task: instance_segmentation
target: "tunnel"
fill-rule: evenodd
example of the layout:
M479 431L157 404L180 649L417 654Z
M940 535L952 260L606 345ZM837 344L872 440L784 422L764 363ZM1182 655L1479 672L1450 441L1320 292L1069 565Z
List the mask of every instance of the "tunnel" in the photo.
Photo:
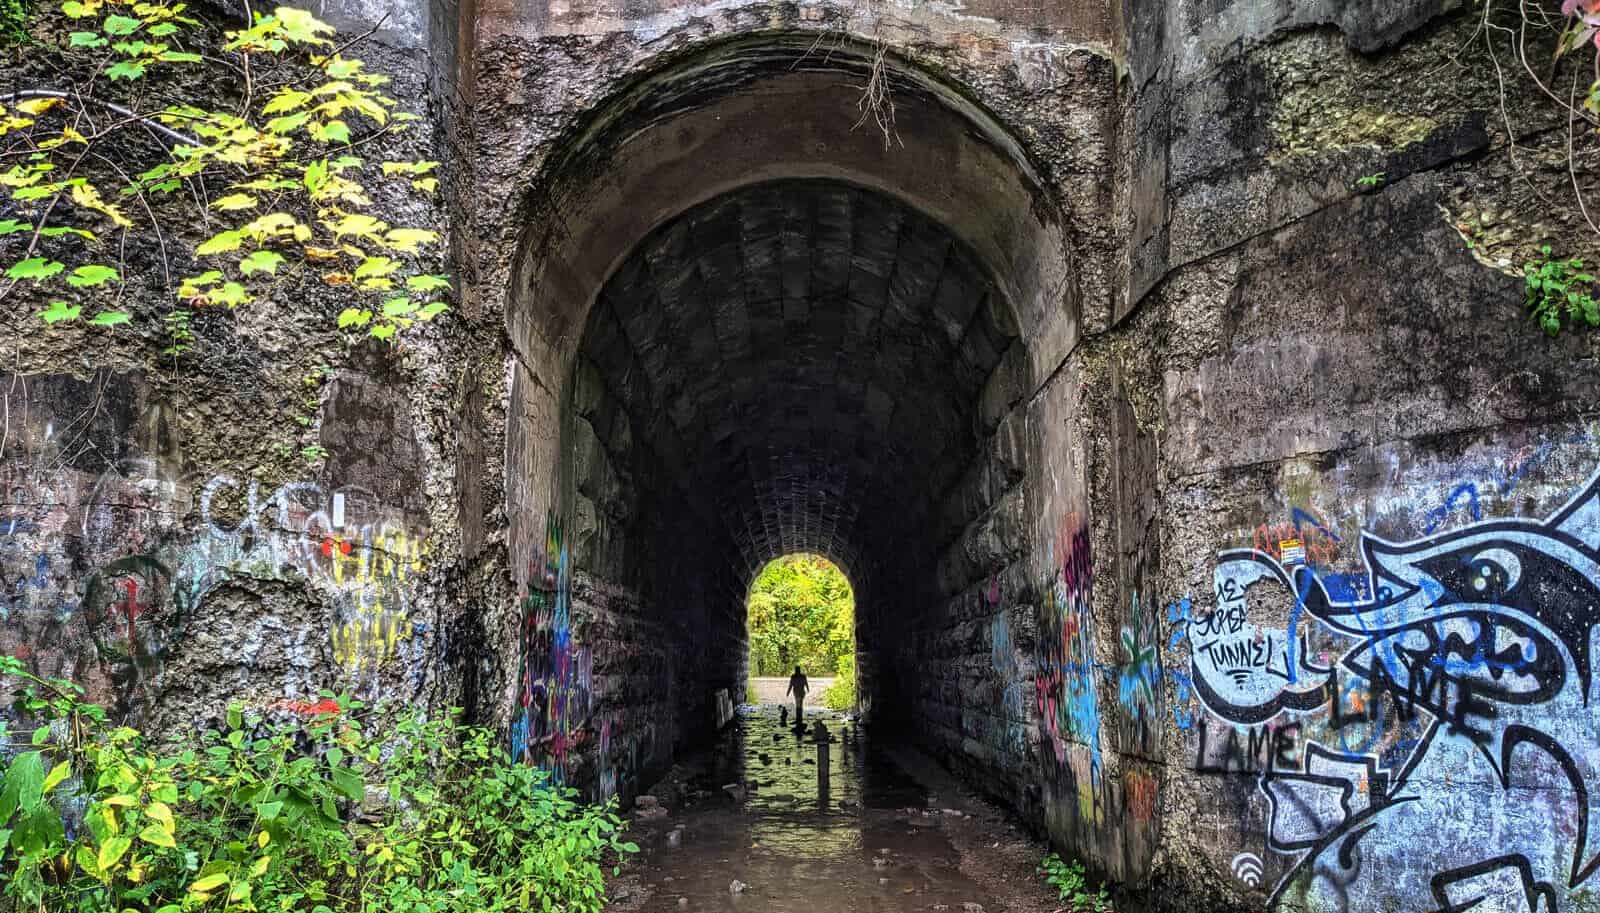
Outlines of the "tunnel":
M579 569L613 581L642 574L636 585L662 595L669 606L708 600L702 690L730 687L742 695L745 595L754 576L768 560L796 551L821 553L846 569L858 590L862 668L880 668L882 648L896 641L891 627L940 597L933 569L960 529L959 510L945 503L992 432L977 415L983 385L1017 338L1007 310L973 253L931 219L880 193L839 182L812 180L754 184L702 203L649 234L606 284L584 330L572 391L578 494L595 502L597 516L617 516L626 488L651 493L633 531L608 529L576 562ZM867 690L880 714L889 716L916 695L897 692L890 676ZM699 568L673 559L689 537L704 559Z
M746 594L767 561L799 551L823 555L844 570L855 590L859 710L878 731L919 743L1014 805L1028 801L1031 687L1025 681L1035 624L1027 591L1039 575L1027 544L1039 523L1027 491L1046 492L1055 479L1034 456L1059 432L1030 425L1028 395L1054 373L1080 334L1070 229L1003 124L932 74L845 42L818 51L815 36L765 36L728 42L649 75L597 108L586 127L552 152L530 192L506 320L518 352L508 421L507 488L512 555L524 557L515 675L509 676L513 750L603 794L634 795L677 758L709 742L746 692ZM889 86L892 120L864 115L862 87L875 76Z

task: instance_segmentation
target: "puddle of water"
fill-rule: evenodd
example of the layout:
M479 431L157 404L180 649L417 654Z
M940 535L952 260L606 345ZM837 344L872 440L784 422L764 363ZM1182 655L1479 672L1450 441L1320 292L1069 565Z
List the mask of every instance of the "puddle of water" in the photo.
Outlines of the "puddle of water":
M634 835L645 849L637 864L643 881L654 888L642 911L737 911L741 913L833 913L837 911L931 911L941 904L956 913L969 901L996 910L979 886L958 872L958 855L942 832L938 816L923 815L927 793L849 722L836 716L822 720L830 736L827 791L818 788L817 744L810 730L800 734L779 726L776 707L745 708L716 749L686 766L693 771L685 785L705 795L695 806L672 810L668 818L635 824ZM682 826L679 847L668 846L667 832ZM742 892L729 891L735 878L747 886ZM745 790L723 791L724 784L741 784Z

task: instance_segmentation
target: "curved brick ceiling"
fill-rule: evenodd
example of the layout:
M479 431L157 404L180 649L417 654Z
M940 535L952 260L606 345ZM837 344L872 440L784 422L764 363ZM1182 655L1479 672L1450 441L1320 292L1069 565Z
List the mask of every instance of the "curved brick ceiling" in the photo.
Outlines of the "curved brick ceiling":
M930 533L932 504L957 481L977 442L973 413L982 385L1016 335L975 257L938 225L892 198L832 181L786 181L749 186L699 205L650 233L606 283L588 321L581 352L631 416L634 437L648 443L666 475L723 522L750 570L777 555L800 550L829 554L856 574L870 573L861 558L878 565L872 547Z

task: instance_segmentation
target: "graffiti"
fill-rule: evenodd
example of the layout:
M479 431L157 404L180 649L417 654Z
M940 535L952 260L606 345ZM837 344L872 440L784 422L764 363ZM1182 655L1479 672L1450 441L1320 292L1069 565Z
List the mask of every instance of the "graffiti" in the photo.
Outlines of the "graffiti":
M1295 768L1298 763L1296 754L1302 737L1302 724L1295 722L1280 725L1272 724L1245 728L1234 725L1213 728L1207 721L1201 721L1197 727L1198 737L1193 771L1205 774L1254 773Z
M337 701L331 698L321 698L315 701L288 699L279 700L268 705L268 710L283 711L302 716L314 716L340 713L341 709Z
M530 565L528 587L522 602L522 630L519 710L511 732L512 754L528 763L546 765L559 779L568 776L568 758L585 739L590 722L592 689L592 658L588 649L578 643L572 624L570 603L571 571L561 520L552 513L547 519L544 552Z
M1173 706L1174 722L1180 730L1187 730L1194 725L1195 715L1191 708L1194 691L1192 679L1186 671L1174 669L1168 673L1174 684L1175 698ZM1172 629L1166 648L1174 651L1187 635L1189 625L1192 620L1193 602L1188 596L1167 605L1167 620Z
M1118 699L1129 742L1142 747L1152 746L1159 730L1163 673L1160 655L1160 636L1154 609L1141 607L1139 595L1136 590L1132 595L1128 624L1121 628L1120 643L1122 663L1118 678Z
M1090 753L1089 782L1098 782L1102 768L1099 714L1097 704L1093 642L1092 595L1092 567L1088 530L1080 515L1065 518L1058 539L1054 573L1042 586L1044 602L1040 612L1040 634L1035 683L1037 710L1057 762L1066 763L1069 742L1088 746Z
M1600 481L1600 474L1546 519L1483 519L1473 507L1476 489L1455 485L1441 507L1446 514L1464 509L1476 520L1440 533L1440 507L1426 513L1419 538L1397 542L1363 531L1359 544L1363 575L1323 575L1307 565L1287 569L1275 554L1254 548L1222 552L1216 568L1217 610L1185 622L1194 690L1208 712L1228 724L1225 735L1200 725L1197 770L1256 773L1269 807L1267 848L1286 862L1270 903L1298 908L1379 909L1398 896L1441 910L1563 910L1600 865L1600 818L1590 796L1600 765L1592 708L1592 638L1600 617ZM1288 622L1281 630L1252 622L1275 613Z
M1026 752L1024 680L1007 616L1002 613L996 615L989 624L991 669L999 686L995 704L990 709L992 717L1000 721L996 737L996 747L1012 753L1020 759Z
M1159 782L1157 778L1128 768L1123 774L1123 784L1124 806L1127 813L1139 822L1149 822L1153 820L1156 811Z
M124 459L92 476L64 471L51 478L51 490L35 484L37 472L24 459L6 465L16 496L0 525L10 535L0 535L0 649L34 658L35 672L83 679L95 697L129 714L159 691L166 666L208 600L223 588L254 580L300 581L329 608L327 625L310 632L265 615L240 624L238 647L253 656L262 649L261 637L277 637L300 676L283 684L290 695L311 690L316 641L322 637L346 676L342 686L359 693L377 688L373 674L422 628L411 620L412 577L423 569L427 537L363 489L348 486L330 491L312 482L293 482L273 489L226 475L176 477L164 473L153 459ZM408 662L423 671L419 646Z
M1236 855L1231 862L1230 868L1235 878L1248 887L1253 888L1258 887L1261 883L1263 872L1262 859L1253 853L1243 852Z
M260 483L219 475L206 482L200 497L200 516L208 535L199 542L199 565L270 579L298 575L333 597L334 615L329 634L337 663L353 673L382 663L395 654L398 644L414 634L410 614L408 578L422 572L426 553L425 536L378 515L367 519L365 513L376 512L376 499L359 489L341 489L329 493L314 483L293 481L262 497ZM218 501L235 501L240 508L237 522L220 520Z
M1339 536L1304 510L1297 508L1292 511L1291 523L1259 524L1253 532L1253 549L1270 555L1286 565L1309 562L1315 565L1331 564L1339 558L1340 542ZM1286 549L1298 549L1297 554L1285 555Z

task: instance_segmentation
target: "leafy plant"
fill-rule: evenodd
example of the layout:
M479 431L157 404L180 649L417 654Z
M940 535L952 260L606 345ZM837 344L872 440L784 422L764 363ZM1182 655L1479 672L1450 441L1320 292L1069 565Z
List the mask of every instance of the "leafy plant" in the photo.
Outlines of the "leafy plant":
M792 554L767 563L752 586L747 606L751 674L788 676L798 664L811 674L825 674L838 668L841 659L854 652L854 598L848 581L836 565L817 554Z
M822 699L824 706L833 711L848 711L854 709L857 697L855 663L854 654L846 654L839 659L837 676L832 684L823 692Z
M28 5L24 0L0 0L0 42L14 43L26 38L26 23L29 12Z
M1075 859L1070 862L1063 861L1057 854L1051 853L1040 864L1038 872L1044 876L1047 883L1057 890L1059 900L1065 905L1065 909L1079 913L1110 913L1114 908L1103 884L1092 892L1088 889L1088 883L1082 863Z
M1524 268L1525 288L1525 303L1533 317L1550 336L1558 335L1565 317L1566 323L1575 324L1580 320L1590 326L1600 326L1600 306L1593 296L1595 277L1583 271L1584 262L1581 258L1552 259L1550 245L1541 246L1542 259L1527 263Z
M196 742L154 746L134 728L107 726L102 709L81 701L81 689L67 681L33 677L16 659L0 656L0 674L24 682L14 711L38 725L27 740L0 751L0 821L0 911L193 913L212 910L390 913L541 909L595 913L604 903L602 860L617 862L638 848L623 841L615 805L583 806L574 790L552 785L544 771L511 762L492 731L414 712L399 716L383 741L367 738L362 704L326 694L317 703L290 708L302 718L273 724L232 704L219 727L202 732Z
M131 234L161 249L163 272L184 307L239 307L294 279L312 278L351 298L336 324L384 340L445 312L449 280L436 269L438 234L422 227L391 224L369 213L379 192L435 192L435 161L383 161L371 167L359 152L415 120L381 89L388 82L329 40L333 29L304 11L281 7L217 38L179 2L138 0L64 0L58 11L78 27L56 53L66 60L71 86L33 86L0 97L0 152L11 164L0 176L16 215L0 222L0 300L24 288L51 300L40 316L47 324L83 321L87 305L124 283L122 253ZM224 110L191 102L152 107L149 99L169 97L158 79L195 78L242 89L236 108ZM106 328L131 321L127 311L106 308L87 321ZM166 353L177 358L194 341L175 332ZM187 245L181 241L190 225L200 226L200 240Z
M1357 186L1366 189L1375 189L1383 185L1386 179L1386 172L1378 172L1358 178L1355 182Z

